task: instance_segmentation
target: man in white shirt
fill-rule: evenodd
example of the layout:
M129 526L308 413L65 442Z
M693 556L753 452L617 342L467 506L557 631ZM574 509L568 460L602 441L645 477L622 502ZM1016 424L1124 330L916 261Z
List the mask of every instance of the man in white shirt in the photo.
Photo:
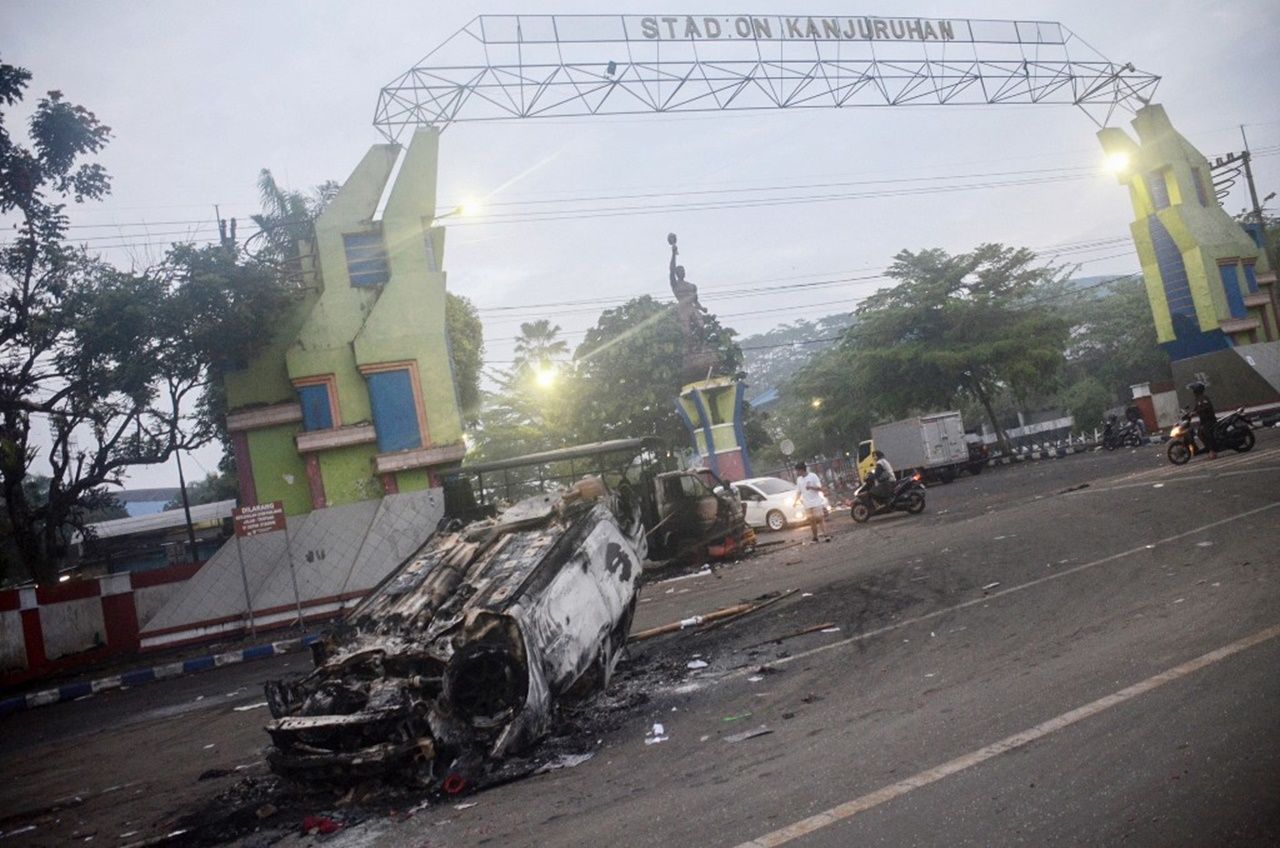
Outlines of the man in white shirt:
M818 541L820 536L819 531L820 526L822 539L829 542L831 538L825 524L825 502L821 480L817 474L808 471L805 463L800 462L795 465L797 479L796 486L798 502L805 508L814 541Z

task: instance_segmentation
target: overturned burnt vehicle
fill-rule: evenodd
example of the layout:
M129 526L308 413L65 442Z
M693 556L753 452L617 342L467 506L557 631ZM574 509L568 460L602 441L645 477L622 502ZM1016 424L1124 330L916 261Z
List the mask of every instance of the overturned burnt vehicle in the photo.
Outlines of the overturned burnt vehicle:
M445 518L427 543L389 576L316 647L316 668L300 680L267 683L267 699L272 715L268 761L276 773L305 782L343 784L375 778L458 793L483 782L506 757L526 751L549 731L558 703L587 696L606 685L626 641L637 601L638 580L647 555L693 557L750 547L754 539L734 498L715 494L696 472L665 470L670 456L656 440L631 438L463 468L445 478Z

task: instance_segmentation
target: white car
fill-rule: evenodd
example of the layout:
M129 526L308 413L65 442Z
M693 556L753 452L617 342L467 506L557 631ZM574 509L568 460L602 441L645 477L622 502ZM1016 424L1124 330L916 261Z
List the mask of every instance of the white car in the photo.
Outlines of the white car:
M738 481L731 484L744 506L746 523L753 527L766 527L776 532L792 524L804 523L808 517L798 499L795 484L784 479L773 477L762 477ZM831 511L830 504L823 494L823 506L828 515Z

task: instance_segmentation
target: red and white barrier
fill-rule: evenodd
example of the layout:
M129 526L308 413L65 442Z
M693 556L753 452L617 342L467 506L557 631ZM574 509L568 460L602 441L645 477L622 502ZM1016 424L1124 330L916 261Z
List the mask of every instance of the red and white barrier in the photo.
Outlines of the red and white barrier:
M59 671L88 665L114 655L138 652L140 645L140 631L150 619L203 564L194 562L148 571L109 575L94 579L76 580L49 586L0 590L0 686L16 685Z

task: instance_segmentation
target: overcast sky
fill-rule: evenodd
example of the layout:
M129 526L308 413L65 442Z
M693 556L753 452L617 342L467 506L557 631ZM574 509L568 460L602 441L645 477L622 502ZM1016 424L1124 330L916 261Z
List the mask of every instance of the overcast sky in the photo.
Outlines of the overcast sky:
M1093 123L1072 106L1020 105L633 116L454 124L442 136L439 207L486 195L490 204L558 200L560 210L591 207L583 198L731 189L730 197L760 200L814 191L779 188L879 180L920 180L841 189L845 191L1016 181L1023 185L812 203L674 211L706 194L621 200L603 205L653 207L619 215L517 223L465 221L450 227L445 258L449 289L473 299L485 318L488 360L502 368L521 320L551 317L575 346L600 309L545 306L564 300L666 295L667 232L680 235L681 257L706 306L745 336L785 322L845 311L883 282L871 279L749 296L716 296L716 289L864 277L882 272L898 249L936 247L958 252L988 240L1043 249L1102 242L1055 255L1057 262L1082 263L1081 274L1135 271L1136 257L1125 237L1131 212L1125 191L1104 171ZM479 13L704 13L718 8L555 2L539 6L496 1L489 5L392 0L374 3L225 0L218 2L6 2L0 8L1 56L34 72L34 93L56 88L93 110L114 132L101 160L114 178L109 199L74 211L75 232L123 264L153 261L173 239L214 237L213 206L243 219L258 209L254 180L263 166L291 189L347 177L369 145L382 141L371 122L378 90ZM1208 156L1241 148L1239 124L1247 124L1251 146L1262 149L1280 143L1280 121L1275 109L1280 5L1271 0L1124 2L928 2L857 5L778 0L741 11L763 15L825 14L1059 20L1107 57L1163 76L1157 95L1178 128ZM1280 187L1280 156L1259 157L1255 174L1264 194ZM131 487L176 484L173 464L132 473ZM189 478L213 469L219 451L213 447L193 454ZM1225 205L1234 213L1248 201L1239 187ZM492 309L529 304L521 313Z

